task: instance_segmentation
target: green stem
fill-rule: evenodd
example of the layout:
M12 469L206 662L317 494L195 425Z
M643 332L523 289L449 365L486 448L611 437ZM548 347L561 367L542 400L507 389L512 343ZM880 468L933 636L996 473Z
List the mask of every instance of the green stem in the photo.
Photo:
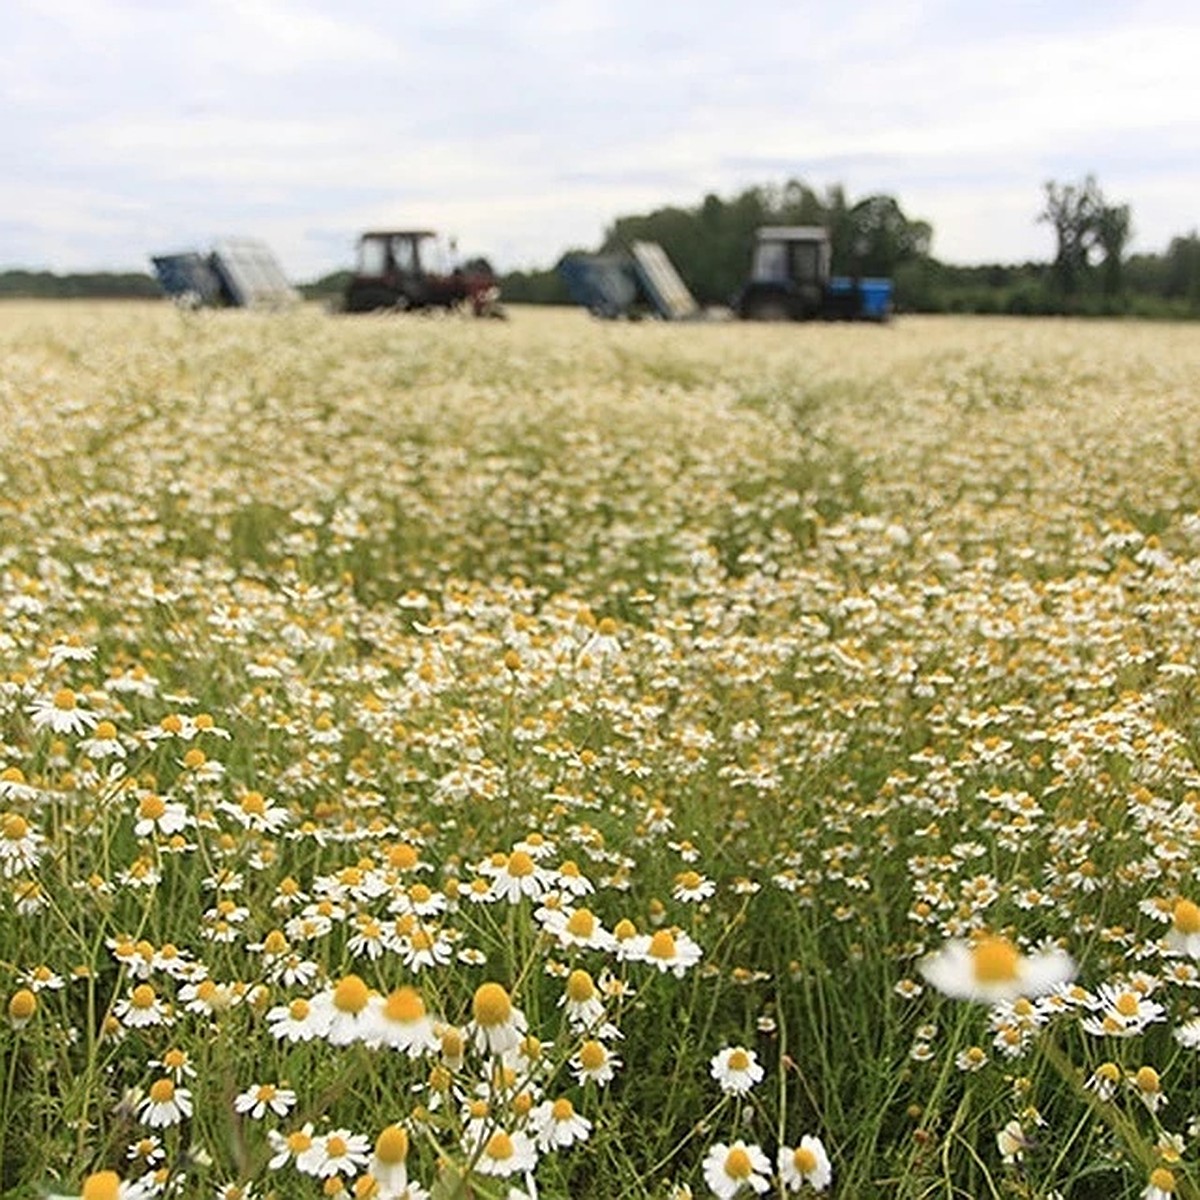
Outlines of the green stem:
M1105 1101L1085 1087L1080 1073L1054 1039L1051 1029L1037 1043L1040 1053L1053 1067L1060 1077L1106 1126L1112 1131L1147 1174L1162 1164L1153 1145L1142 1135L1133 1121L1113 1104ZM1200 1200L1200 1190L1186 1177L1176 1176L1178 1200Z

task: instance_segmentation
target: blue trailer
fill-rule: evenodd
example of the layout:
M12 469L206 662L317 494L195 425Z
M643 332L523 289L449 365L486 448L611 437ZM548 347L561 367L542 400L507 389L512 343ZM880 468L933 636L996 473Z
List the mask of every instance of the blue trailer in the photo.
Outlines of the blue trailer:
M700 314L699 307L662 247L656 243L634 241L626 253L600 255L574 254L563 260L558 269L572 299L594 315L607 318L654 316L673 321L696 319Z
M211 254L203 255L193 251L154 256L151 260L158 280L165 293L183 307L225 306L255 308L287 306L299 301L299 293L291 286L270 249L260 240L246 238L230 238L217 242Z

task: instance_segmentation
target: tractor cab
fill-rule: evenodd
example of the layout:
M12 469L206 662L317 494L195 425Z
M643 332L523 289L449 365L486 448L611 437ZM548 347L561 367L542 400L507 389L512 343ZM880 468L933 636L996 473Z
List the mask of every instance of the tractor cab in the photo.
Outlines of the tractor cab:
M445 245L435 232L428 230L382 230L363 233L358 242L356 270L347 288L344 307L346 312L366 312L384 310L405 310L454 309L468 303L476 315L497 315L499 293L494 276L487 264L477 260L462 267L454 261L455 244Z
M770 226L758 229L753 252L750 277L738 298L738 314L749 319L768 320L805 319L821 315L824 291L830 277L831 249L828 232L820 226Z

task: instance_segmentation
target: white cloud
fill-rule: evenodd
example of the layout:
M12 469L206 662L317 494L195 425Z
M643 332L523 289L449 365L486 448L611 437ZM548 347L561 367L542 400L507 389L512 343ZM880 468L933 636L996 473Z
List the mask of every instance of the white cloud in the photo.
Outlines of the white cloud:
M331 269L362 225L424 223L451 229L502 265L549 264L567 245L591 244L617 215L797 175L818 188L842 181L853 195L884 190L935 225L935 249L951 261L1048 256L1048 234L1034 224L1044 180L1096 173L1108 196L1132 203L1138 245L1153 249L1196 224L1194 147L1200 140L1200 83L1190 61L1200 35L1200 13L1184 2L979 6L960 0L873 0L798 8L780 1L550 0L513 7L495 0L455 0L432 7L367 0L219 0L200 6L137 0L17 0L0 54L0 138L9 159L0 191L0 263L134 266L159 245L227 231L263 235L300 277Z

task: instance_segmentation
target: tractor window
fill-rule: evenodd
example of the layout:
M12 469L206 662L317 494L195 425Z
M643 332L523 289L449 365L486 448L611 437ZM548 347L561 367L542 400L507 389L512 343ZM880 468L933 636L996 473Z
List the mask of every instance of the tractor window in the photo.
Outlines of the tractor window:
M812 241L800 241L792 244L793 268L793 277L797 283L821 282L819 247L817 243Z
M786 282L788 278L787 247L783 242L764 241L757 244L752 273L753 280L763 282Z
M395 238L392 242L392 253L395 269L401 273L417 273L419 265L417 259L415 241L410 238Z
M387 266L386 242L377 238L367 238L360 242L358 260L358 273L365 276L381 276L385 274Z

